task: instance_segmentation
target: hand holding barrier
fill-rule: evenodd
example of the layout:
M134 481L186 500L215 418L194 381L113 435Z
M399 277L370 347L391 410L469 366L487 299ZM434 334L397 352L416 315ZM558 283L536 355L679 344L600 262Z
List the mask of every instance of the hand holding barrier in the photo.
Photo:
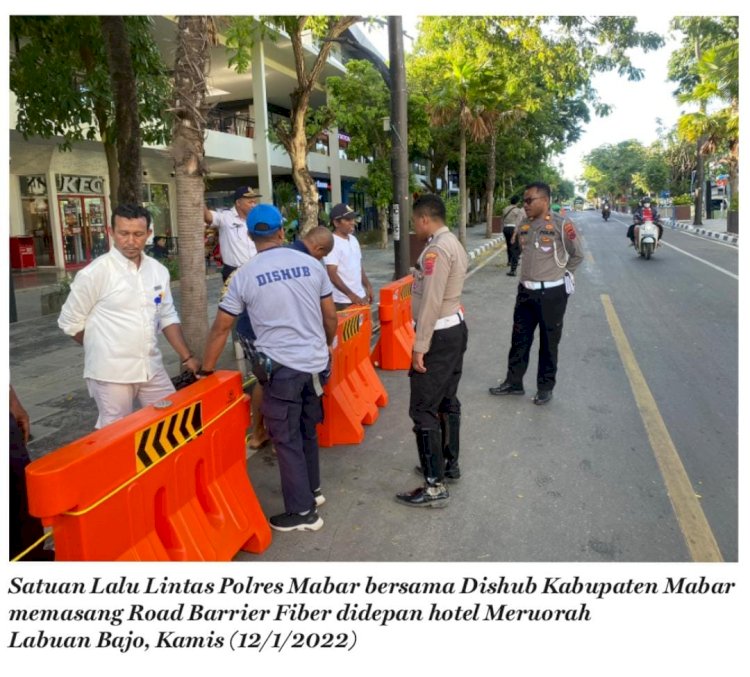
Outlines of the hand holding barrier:
M138 411L31 463L26 469L30 512L54 530L56 560L101 561L230 560L240 549L259 554L272 542L270 528L247 476L244 435L249 423L248 401L238 372L221 371L171 395L169 399Z
M411 291L413 280L413 275L408 275L380 288L379 318L380 324L380 336L377 344L371 355L371 359L374 365L386 370L398 370L409 369L412 361L412 352L415 336L411 306Z
M338 313L338 324L332 359L331 377L324 388L323 400L324 420L317 428L320 447L328 447L338 444L357 444L365 438L363 424L373 424L379 415L378 407L386 406L388 402L387 394L369 359L369 353L372 330L371 312L369 306L357 306Z

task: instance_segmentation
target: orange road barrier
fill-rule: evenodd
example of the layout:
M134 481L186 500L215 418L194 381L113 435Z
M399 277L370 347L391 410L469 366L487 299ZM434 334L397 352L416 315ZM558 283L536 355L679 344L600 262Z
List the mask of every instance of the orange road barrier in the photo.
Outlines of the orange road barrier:
M338 313L338 329L332 357L331 377L324 388L323 400L324 420L317 428L320 447L328 447L338 444L357 444L365 438L363 424L373 424L379 416L379 407L387 406L388 396L369 358L369 350L372 333L371 309L367 306L358 306Z
M372 352L371 359L374 364L385 370L401 370L410 368L412 359L412 350L415 337L411 307L411 292L413 280L413 275L408 275L385 286L380 289L379 317L380 323L380 336L377 344Z
M171 395L169 399L138 411L31 463L26 469L30 512L53 529L56 560L81 561L229 561L240 549L258 554L271 543L271 530L247 475L244 435L249 423L248 397L244 394L239 372L221 371Z

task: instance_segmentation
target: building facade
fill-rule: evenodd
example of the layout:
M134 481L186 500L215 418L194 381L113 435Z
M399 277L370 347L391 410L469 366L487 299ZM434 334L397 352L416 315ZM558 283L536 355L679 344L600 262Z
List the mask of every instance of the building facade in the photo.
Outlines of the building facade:
M101 142L89 141L74 144L71 151L61 152L58 148L59 139L24 138L16 130L16 97L10 92L10 137L9 214L12 268L47 267L70 271L82 267L109 248L107 225L111 214L107 163ZM290 94L296 86L296 74L290 40L282 35L276 40L266 39L254 46L251 71L240 75L228 65L228 55L223 43L212 49L209 82L209 102L214 106L209 116L205 140L205 158L208 171L206 201L212 207L231 205L231 193L240 184L259 188L265 203L273 203L274 187L283 181L293 185L290 160L284 149L271 143L267 133L275 116L290 116ZM335 128L320 137L314 151L308 155L308 168L315 180L325 209L342 200L364 207L365 196L356 193L353 188L358 179L367 175L367 162L347 157L348 136ZM179 238L173 165L165 147L142 148L143 201L154 214L154 234ZM326 104L325 79L345 73L345 60L361 56L333 49L310 101L313 108ZM153 32L166 64L174 63L177 26L174 17L154 17ZM312 36L307 36L305 47L311 57L318 53ZM368 43L361 31L350 29L357 39Z

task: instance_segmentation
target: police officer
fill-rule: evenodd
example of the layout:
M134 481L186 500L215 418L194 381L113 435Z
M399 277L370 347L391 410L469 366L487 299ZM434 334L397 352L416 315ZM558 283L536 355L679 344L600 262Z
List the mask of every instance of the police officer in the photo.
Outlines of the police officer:
M247 186L240 186L234 192L234 206L229 210L214 211L204 207L204 220L207 226L218 231L221 255L223 263L222 274L222 280L225 282L233 270L250 260L256 254L256 248L253 242L247 235L246 220L248 214L258 203L262 196L255 190Z
M491 395L524 395L523 378L527 368L535 327L539 326L540 341L537 378L537 390L534 403L540 405L549 403L556 380L558 345L562 334L563 320L569 293L573 291L573 273L583 259L581 244L574 226L567 218L550 211L550 186L540 181L526 186L523 202L527 220L518 227L517 234L522 253L521 272L513 318L512 342L508 358L507 374L504 383L489 389Z
M220 303L214 323L208 336L203 367L197 375L210 375L222 351L236 317L245 312L250 318L256 335L253 358L253 371L263 384L262 411L278 458L285 512L270 518L271 527L279 531L318 530L324 525L315 508L325 500L321 492L316 425L322 420L321 393L329 365L329 347L336 336L337 318L332 296L333 289L325 269L306 254L284 246L283 220L279 210L270 205L259 205L248 214L247 226L259 253L232 276L227 293Z
M443 481L456 481L460 476L459 461L461 406L457 393L468 336L461 303L461 297L468 261L464 248L445 224L445 205L438 195L428 194L418 198L413 205L412 220L417 237L428 241L417 263L412 290L412 314L417 326L410 372L410 403L409 414L413 422L420 465L419 469L424 479L424 485L410 492L397 494L398 502L417 507L445 507L450 497Z
M506 248L508 263L510 270L506 275L515 277L520 255L519 245L515 236L517 226L525 217L523 209L518 206L519 200L519 196L512 196L510 200L510 205L506 207L502 214L503 229L503 233L506 243Z

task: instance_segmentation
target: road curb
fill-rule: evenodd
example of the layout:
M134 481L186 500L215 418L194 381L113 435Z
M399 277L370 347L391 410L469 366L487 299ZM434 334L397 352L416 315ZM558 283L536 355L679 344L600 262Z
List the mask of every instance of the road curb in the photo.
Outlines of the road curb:
M684 230L706 237L728 243L734 245L738 245L738 234L730 233L724 233L710 230L694 226L689 222L677 221L678 222L669 221L670 228Z
M468 257L470 261L474 259L479 256L485 252L495 248L499 246L505 242L504 236L499 236L490 240L484 244L474 249L470 252L468 252Z

